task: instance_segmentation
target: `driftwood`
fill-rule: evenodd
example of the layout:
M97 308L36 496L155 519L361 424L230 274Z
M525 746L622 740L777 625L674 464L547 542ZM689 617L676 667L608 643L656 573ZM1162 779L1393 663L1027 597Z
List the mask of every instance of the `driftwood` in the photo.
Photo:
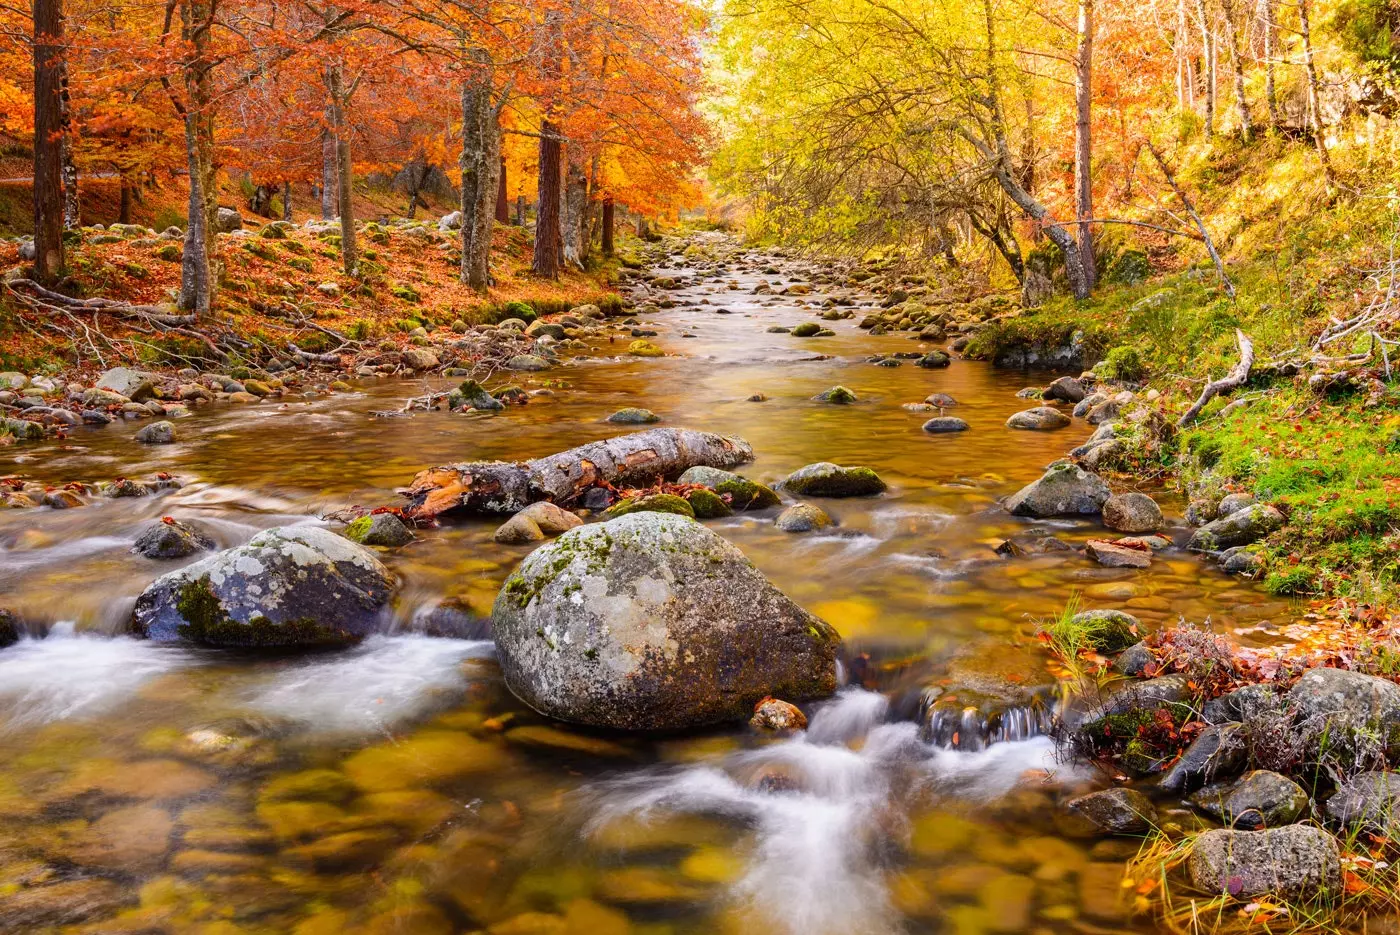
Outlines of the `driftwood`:
M48 313L70 311L86 311L108 313L119 318L138 319L166 326L175 326L193 324L197 317L193 314L172 314L164 306L135 304L97 297L84 299L73 298L48 289L30 279L20 278L6 283L11 294L20 302L35 311Z
M1196 401L1178 421L1178 426L1183 427L1195 420L1210 400L1220 393L1237 388L1248 380L1254 361L1254 349L1251 339L1241 330L1237 328L1236 333L1241 359L1229 372L1226 376L1218 380L1208 382Z
M727 469L753 460L752 447L742 438L686 429L665 428L648 430L591 443L529 462L474 462L430 468L419 473L403 495L410 501L404 512L416 519L428 519L449 511L494 514L513 513L540 499L565 504L599 484L634 486L678 474L691 467L704 466Z

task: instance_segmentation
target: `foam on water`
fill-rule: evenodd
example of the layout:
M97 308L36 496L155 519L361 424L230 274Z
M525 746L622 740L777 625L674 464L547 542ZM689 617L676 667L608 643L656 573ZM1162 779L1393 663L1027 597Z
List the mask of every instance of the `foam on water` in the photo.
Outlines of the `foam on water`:
M376 635L340 654L298 662L259 684L250 694L248 705L262 712L302 722L316 731L362 733L387 731L456 701L469 685L461 664L468 659L488 657L495 649L490 641L435 638L415 635L389 636Z
M908 797L917 794L976 801L993 800L1024 780L1027 771L1054 766L1054 748L1048 739L1003 743L972 753L937 749L921 741L913 722L887 722L889 703L883 695L849 688L814 714L808 731L790 739L730 756L722 762L654 772L611 782L599 788L586 834L624 816L645 820L673 813L705 814L741 821L753 830L747 869L727 897L763 918L776 932L804 935L891 935L902 930L898 914L891 905L881 855L883 839L903 833ZM780 776L782 783L764 782Z
M72 623L56 624L45 639L24 639L0 652L0 731L16 730L56 721L90 717L104 714L132 696L146 681L168 672L198 663L196 658L186 651L128 637L113 637L75 633Z

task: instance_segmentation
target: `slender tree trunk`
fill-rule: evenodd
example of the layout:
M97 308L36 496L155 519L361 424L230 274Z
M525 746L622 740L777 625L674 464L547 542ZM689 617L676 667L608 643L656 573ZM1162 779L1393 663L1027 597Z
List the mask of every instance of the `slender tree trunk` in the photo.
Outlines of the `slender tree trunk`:
M527 204L524 194L519 194L516 199L514 223L518 226L524 227L526 222L527 208Z
M560 265L560 245L561 147L557 129L551 121L543 121L539 144L538 203L534 247L533 270L536 275L552 279L557 278Z
M568 161L564 195L562 231L563 245L563 262L567 265L582 269L585 252L584 237L584 225L587 196L587 181L583 167L571 157Z
M213 64L209 58L210 32L216 9L216 0L189 0L181 5L182 37L190 49L189 58L184 65L185 101L184 129L189 181L188 217L182 264L180 307L202 317L212 309L216 278L215 240L217 201L215 188L214 111L212 77Z
M358 261L355 224L352 197L352 162L349 135L350 131L346 121L345 110L347 103L344 94L343 73L337 63L327 71L327 81L331 102L332 129L335 139L335 156L341 235L341 250L344 273L349 276L355 275Z
M1275 0L1260 0L1259 4L1262 22L1263 44L1263 54L1265 62L1265 92L1269 115L1269 121L1271 129L1278 129L1282 124L1275 82L1276 31L1275 16Z
M1303 46L1305 67L1308 83L1308 99L1309 113L1315 144L1324 173L1324 177L1329 194L1334 189L1335 177L1326 146L1325 135L1320 106L1320 85L1315 64L1311 39L1309 11L1309 0L1298 0L1298 9L1300 21L1300 30Z
M500 192L498 173L501 167L501 141L497 111L492 100L491 76L486 69L485 52L477 50L470 54L479 67L461 86L461 102L463 125L463 141L459 164L461 172L462 250L460 279L478 292L486 292L490 282L490 250L497 202Z
M320 207L322 220L328 220L338 216L337 192L338 188L334 136L328 129L323 129L321 136L322 153Z
M615 208L612 194L603 195L601 214L601 248L604 255L610 257L615 254L614 239Z
M495 222L505 225L510 223L510 210L508 192L507 167L505 157L501 156L499 163L499 177L495 209Z
M1092 176L1092 74L1094 23L1093 16L1093 0L1080 0L1078 20L1078 47L1075 76L1076 121L1075 128L1075 207L1077 218L1077 240L1082 265L1088 288L1092 289L1097 279L1097 274L1091 226L1086 221L1093 217Z
M293 216L292 207L292 186L290 180L284 180L282 193L283 197L283 220L290 222Z
M1205 132L1207 139L1213 139L1215 130L1216 88L1216 63L1215 40L1205 0L1196 0L1196 9L1202 44L1202 65L1204 85L1203 91Z
M64 229L75 230L81 227L81 207L78 170L75 159L75 129L73 123L67 64L64 60L60 80L61 121L63 130L61 142L62 171L64 195Z
M131 213L133 198L133 185L124 173L120 178L119 223L126 224L131 223Z
M61 96L62 92L64 23L61 0L33 0L34 131L34 181L35 279L42 284L49 284L58 278L64 267L63 242L63 191L61 145L63 134Z
M1194 66L1194 59L1190 51L1190 33L1189 20L1186 9L1186 0L1178 0L1177 11L1177 24L1175 36L1175 45L1177 53L1177 78L1178 110L1183 113L1195 110L1196 78Z
M1240 42L1240 33L1234 5L1235 0L1221 0L1228 37L1236 103L1241 126L1241 135L1247 142L1253 138L1254 130L1253 118L1246 93L1243 54Z

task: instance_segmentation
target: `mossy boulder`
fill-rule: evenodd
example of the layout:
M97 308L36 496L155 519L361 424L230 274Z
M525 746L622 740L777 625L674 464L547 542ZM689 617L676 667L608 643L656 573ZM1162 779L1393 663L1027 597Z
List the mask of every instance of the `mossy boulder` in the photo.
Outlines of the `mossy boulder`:
M872 468L857 466L841 466L826 462L820 462L805 466L787 477L781 486L792 493L803 496L842 497L872 496L885 491L887 486Z
M604 514L610 519L640 512L656 512L676 514L694 518L695 514L693 509L686 499L676 495L660 493L625 499L610 507Z
M387 512L374 514L357 519L348 525L344 535L353 542L365 545L393 548L405 545L415 539L414 533L395 515Z
M493 609L492 627L506 684L519 699L542 713L572 723L623 730L674 730L749 718L757 702L769 695L798 701L829 696L836 688L836 655L841 639L831 627L795 604L763 577L737 548L689 517L647 511L577 528L530 554L501 590Z
M621 424L652 424L661 421L659 417L649 409L634 407L627 407L614 412L605 420L610 423Z
M132 621L132 631L153 640L219 646L258 647L318 646L349 644L378 629L395 586L393 577L371 550L315 525L266 529L244 545L217 553L157 579L137 598Z
M791 333L792 336L802 338L815 336L819 334L822 330L821 326L814 322L804 322L792 328Z
M842 405L852 404L858 400L857 394L844 386L836 385L811 398L816 401Z
M1100 653L1116 653L1138 642L1142 637L1140 621L1132 615L1119 610L1109 609L1097 609L1077 613L1071 619L1071 625L1084 630L1087 643Z
M664 356L664 350L648 341L639 339L630 343L628 349L628 353L633 356L648 357L657 357Z
M732 515L733 509L720 495L707 488L698 488L689 492L685 498L697 519L707 519L720 518Z

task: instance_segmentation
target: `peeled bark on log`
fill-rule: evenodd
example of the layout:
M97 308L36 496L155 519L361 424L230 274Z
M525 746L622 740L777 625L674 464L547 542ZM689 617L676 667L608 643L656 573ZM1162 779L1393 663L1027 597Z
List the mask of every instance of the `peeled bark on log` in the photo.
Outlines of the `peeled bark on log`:
M1177 423L1179 427L1184 427L1196 419L1207 404L1217 395L1228 390L1236 389L1248 380L1253 365L1255 353L1251 339L1241 330L1237 329L1236 333L1241 359L1229 372L1225 377L1208 383L1197 400L1180 419Z
M414 518L428 519L449 511L509 515L540 499L565 504L598 484L636 485L679 474L696 465L728 469L753 460L752 447L741 438L694 430L665 428L648 430L591 443L529 462L475 462L429 468L419 473L404 494L410 502L405 512Z

